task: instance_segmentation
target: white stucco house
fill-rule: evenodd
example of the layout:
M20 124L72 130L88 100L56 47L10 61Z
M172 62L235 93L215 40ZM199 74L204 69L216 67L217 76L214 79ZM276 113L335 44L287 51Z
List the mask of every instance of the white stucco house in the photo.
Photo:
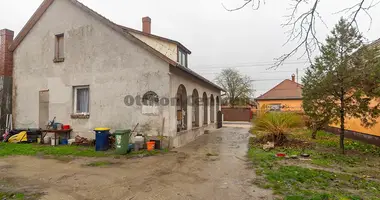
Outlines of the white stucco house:
M187 61L191 52L183 45L176 41L151 34L151 20L147 17L143 18L143 31L138 31L114 23L75 0L45 0L14 40L9 48L13 55L13 115L16 128L44 128L47 122L55 117L58 122L71 125L75 134L90 138L94 137L93 129L97 127L108 127L113 129L132 129L139 122L139 131L153 137L164 135L171 147L179 147L193 140L207 130L215 128L217 113L220 109L221 88L189 69ZM192 101L201 98L200 103L192 103L197 101Z

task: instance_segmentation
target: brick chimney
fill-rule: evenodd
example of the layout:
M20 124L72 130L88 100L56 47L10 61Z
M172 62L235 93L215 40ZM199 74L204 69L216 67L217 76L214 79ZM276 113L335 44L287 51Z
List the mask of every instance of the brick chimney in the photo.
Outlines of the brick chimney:
M13 68L13 52L9 51L9 47L12 43L13 42L14 32L10 30L6 29L2 29L4 30L0 30L0 76L12 76Z
M142 30L144 33L151 34L151 18L149 17L145 17L143 18L142 19L142 26L143 24Z
M295 74L292 74L292 81L295 82L295 76L296 78Z
M1 104L0 112L0 116L4 116L7 114L12 114L12 85L13 63L13 52L9 51L9 46L13 43L14 32L8 29L0 30L0 87L2 88L2 92L0 94L0 106ZM0 128L4 129L6 125L6 118L2 117L0 120Z

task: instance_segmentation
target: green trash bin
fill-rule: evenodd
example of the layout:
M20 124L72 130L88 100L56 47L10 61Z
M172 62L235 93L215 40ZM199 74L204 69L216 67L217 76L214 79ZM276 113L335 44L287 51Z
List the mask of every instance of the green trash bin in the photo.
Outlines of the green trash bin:
M116 141L115 142L116 153L122 155L124 155L128 153L130 140L131 134L131 130L116 130L114 134L115 136Z

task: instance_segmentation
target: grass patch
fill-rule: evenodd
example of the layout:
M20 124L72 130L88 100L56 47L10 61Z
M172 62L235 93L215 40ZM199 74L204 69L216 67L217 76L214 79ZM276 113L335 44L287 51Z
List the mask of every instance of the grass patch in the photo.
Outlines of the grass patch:
M138 157L146 157L158 155L167 153L170 151L167 149L163 149L165 150L154 150L150 151L146 150L136 151L132 151L131 153L127 154L127 157L131 158Z
M40 194L31 194L16 192L8 192L0 191L0 199L3 200L36 200L41 199L39 198L44 195Z
M94 161L96 162L92 162L85 165L91 167L104 167L112 165L118 164L120 163L116 163L108 161Z
M345 141L347 149L347 155L341 155L339 148L339 137L335 135L324 132L319 132L316 140L311 140L311 133L303 130L293 134L293 139L311 144L307 146L287 146L268 151L264 151L261 144L256 144L254 139L252 139L248 155L252 160L255 167L258 178L254 183L264 188L271 189L279 196L283 199L296 200L327 200L334 199L338 200L353 199L380 199L380 170L377 163L380 163L380 148L375 146L348 139ZM311 155L310 159L304 160L294 160L274 157L277 152L283 152L289 155L298 155L305 153Z
M24 156L35 156L40 155L63 156L69 156L92 157L103 157L111 155L114 152L96 152L94 147L71 146L57 146L55 147L42 145L32 144L18 144L0 143L0 157L9 156L17 156L15 155Z
M169 151L168 149L148 151L147 150L137 151L133 151L126 155L115 155L114 151L99 152L95 151L95 147L71 146L49 146L33 144L18 144L0 143L0 157L11 156L38 156L43 158L54 159L58 160L62 162L68 162L72 161L76 157L103 157L126 158L145 157L168 153Z
M0 199L13 200L20 200L25 199L25 195L22 193L12 193L4 192L0 192Z

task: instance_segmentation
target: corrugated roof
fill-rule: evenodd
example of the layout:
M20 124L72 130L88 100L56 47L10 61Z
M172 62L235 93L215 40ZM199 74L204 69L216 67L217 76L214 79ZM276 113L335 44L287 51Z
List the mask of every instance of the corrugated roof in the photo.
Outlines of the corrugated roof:
M255 99L258 100L285 100L298 99L302 99L302 85L290 80L286 79L276 86L264 94Z

